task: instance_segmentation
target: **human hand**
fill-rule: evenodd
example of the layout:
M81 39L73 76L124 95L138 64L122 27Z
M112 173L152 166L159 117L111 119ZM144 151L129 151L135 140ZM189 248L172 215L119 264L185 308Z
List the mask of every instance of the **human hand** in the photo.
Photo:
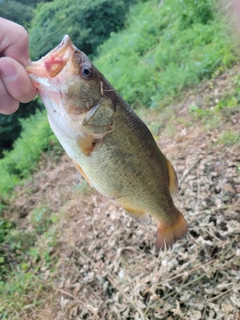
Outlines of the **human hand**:
M0 18L0 113L5 114L11 114L17 110L20 102L26 103L32 100L36 95L36 90L33 85L29 76L24 67L30 59L28 49L28 33L23 27L6 19Z

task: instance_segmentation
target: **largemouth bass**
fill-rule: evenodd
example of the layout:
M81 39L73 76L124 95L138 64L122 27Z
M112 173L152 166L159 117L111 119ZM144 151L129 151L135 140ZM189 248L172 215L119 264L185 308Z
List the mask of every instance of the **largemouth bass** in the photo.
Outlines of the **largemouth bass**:
M161 152L148 128L94 66L86 55L74 46L67 34L58 46L38 61L27 66L27 70L47 110L50 125L61 144L84 178L101 193L109 198L113 199L124 208L131 217L146 225L150 222L149 214L158 221L156 245L157 251L164 248L170 248L175 242L186 234L188 228L185 219L179 210L175 207L172 196L177 192L178 186L176 173L171 163Z

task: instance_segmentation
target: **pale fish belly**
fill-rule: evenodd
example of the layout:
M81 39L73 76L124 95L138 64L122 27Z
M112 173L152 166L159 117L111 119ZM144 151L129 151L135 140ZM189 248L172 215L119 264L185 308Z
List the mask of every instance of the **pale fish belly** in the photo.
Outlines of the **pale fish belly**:
M85 156L81 151L78 145L77 140L72 137L67 135L58 125L56 121L52 121L50 116L48 116L49 123L54 133L58 139L63 148L72 161L81 167L81 168L87 177L92 187L93 187L98 191L104 195L109 198L114 198L119 194L115 192L115 190L110 188L106 180L109 176L111 178L111 174L109 175L109 171L107 171L107 175L105 176L104 172L109 169L106 168L108 161L103 159L99 159L98 155L99 155L97 151L93 151L90 156Z

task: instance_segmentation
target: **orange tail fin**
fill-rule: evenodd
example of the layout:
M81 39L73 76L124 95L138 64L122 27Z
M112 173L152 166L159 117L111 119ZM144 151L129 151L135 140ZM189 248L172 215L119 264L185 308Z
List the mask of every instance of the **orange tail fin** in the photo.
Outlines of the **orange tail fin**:
M175 209L174 216L175 214L176 218L173 224L169 225L164 225L163 223L159 223L157 231L156 248L157 251L166 249L171 248L174 243L178 240L185 236L188 230L188 226L186 221L180 211L176 208Z

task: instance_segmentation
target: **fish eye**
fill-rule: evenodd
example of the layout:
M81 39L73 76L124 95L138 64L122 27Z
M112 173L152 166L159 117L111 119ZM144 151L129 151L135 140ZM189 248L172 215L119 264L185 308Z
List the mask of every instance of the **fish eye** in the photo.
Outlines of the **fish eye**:
M84 79L89 80L91 80L93 78L94 74L94 72L92 68L88 66L84 65L82 65L81 68L81 75Z

